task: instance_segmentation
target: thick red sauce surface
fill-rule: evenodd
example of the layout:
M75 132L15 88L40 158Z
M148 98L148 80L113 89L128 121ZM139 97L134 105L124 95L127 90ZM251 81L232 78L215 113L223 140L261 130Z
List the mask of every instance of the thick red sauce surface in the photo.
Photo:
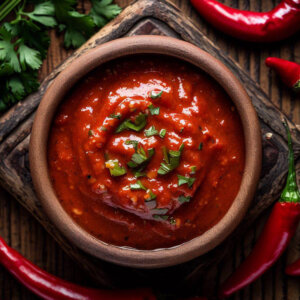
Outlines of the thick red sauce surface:
M152 249L177 245L200 235L217 223L226 213L238 192L244 169L244 141L241 122L233 104L222 88L211 78L193 66L178 60L163 57L146 55L123 58L109 63L96 70L81 80L65 99L59 108L52 126L48 148L48 161L53 185L63 207L81 227L104 242L141 249ZM144 154L148 157L152 151L152 157L141 166L142 177L136 178L138 168L127 166L134 154ZM141 130L137 131L129 129L116 133L125 119L132 124L145 125ZM162 163L167 164L168 159L170 171L162 176L158 171ZM179 163L171 164L169 150L174 150L173 155L179 155ZM125 175L112 176L110 172L117 165ZM155 134L147 138L146 134L153 125ZM179 182L178 175L186 177L188 182ZM136 118L143 115L144 124L139 123ZM161 128L166 130L165 137L160 136ZM162 154L164 148L167 155Z

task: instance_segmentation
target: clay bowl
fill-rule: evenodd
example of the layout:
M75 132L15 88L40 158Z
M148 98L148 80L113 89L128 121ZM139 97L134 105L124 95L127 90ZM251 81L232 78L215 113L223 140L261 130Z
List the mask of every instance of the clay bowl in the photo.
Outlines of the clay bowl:
M58 229L74 244L83 250L99 258L122 265L134 267L149 268L165 267L182 263L208 252L222 242L237 226L243 218L252 199L259 179L261 164L261 144L260 129L256 113L244 88L231 71L215 58L191 44L173 38L154 36L137 36L115 40L102 45L75 59L53 82L47 90L36 113L30 141L30 163L31 173L36 192L46 213ZM232 205L224 217L217 224L200 236L180 245L171 248L151 250L140 250L106 244L91 235L74 222L70 216L66 213L57 198L50 179L47 164L47 145L50 126L58 105L73 85L90 71L104 63L119 57L139 53L160 54L171 56L188 62L200 68L216 80L225 90L236 106L241 118L245 139L245 169L240 189Z

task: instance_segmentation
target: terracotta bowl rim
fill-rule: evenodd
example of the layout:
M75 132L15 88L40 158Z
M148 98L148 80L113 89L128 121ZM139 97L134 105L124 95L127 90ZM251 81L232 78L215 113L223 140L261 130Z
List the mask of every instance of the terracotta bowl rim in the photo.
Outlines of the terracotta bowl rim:
M74 59L51 83L43 97L36 114L31 134L29 156L31 173L35 190L44 210L50 219L60 231L65 236L74 244L83 250L101 259L125 266L144 268L154 268L170 266L186 262L211 250L222 242L237 226L244 216L254 195L259 178L261 166L261 139L260 128L257 116L252 104L244 88L232 72L222 63L208 53L189 43L174 38L162 36L151 36L147 35L122 38L108 42L90 50L81 56ZM77 81L92 70L104 63L119 57L141 53L160 54L174 57L197 66L216 80L223 87L234 103L240 115L243 127L245 143L245 169L239 192L225 216L213 227L200 236L175 247L151 250L141 250L107 244L91 235L82 228L66 213L56 196L49 176L47 164L47 146L49 130L58 105L64 96Z

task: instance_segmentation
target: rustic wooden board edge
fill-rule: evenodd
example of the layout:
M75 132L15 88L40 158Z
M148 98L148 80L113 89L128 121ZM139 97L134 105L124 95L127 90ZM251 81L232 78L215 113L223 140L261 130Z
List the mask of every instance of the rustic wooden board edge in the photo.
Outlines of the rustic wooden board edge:
M152 16L155 15L155 18L162 19L164 18L159 18L160 16L166 18L163 15L158 13L156 9L151 5L154 5L154 1L146 0L142 0L138 2L135 2L133 5L144 3L148 3L148 11L144 5L142 13L139 17L135 16L135 20L141 20L148 16ZM99 44L102 43L105 38L101 37L99 37L93 42L94 37L87 43L92 47L94 47ZM193 272L189 275L189 278L196 278L202 273L197 271L199 271L199 269L203 268L203 265L199 265L199 266L195 268ZM22 136L17 136L17 138L14 142L14 146L20 147L20 151L22 148L22 146L24 146L22 142L21 143L19 142L23 140L23 136L21 135ZM267 98L267 96L261 91L262 96L264 100L263 102L264 104L269 102L270 105L268 107L274 108ZM51 74L46 78L44 82L45 82L47 78L49 78L48 85L58 73L56 73L56 75L51 78ZM277 120L278 118L278 110L275 109L275 111L273 111L273 115L270 116L276 116ZM36 99L34 99L36 105L32 108L31 112L34 110L39 100L37 97ZM280 186L284 176L284 174L282 174L281 178L278 179L280 184L277 184ZM40 97L41 97L44 91L41 91L41 93L33 96ZM177 22L183 21L181 22L187 22L181 15L181 19ZM168 2L167 1L162 1L162 2L158 4L160 5L164 2L166 6ZM174 13L174 11L173 10L174 16L175 14L177 19L178 19L178 15L176 15L176 8ZM134 24L136 23L131 23L129 19L127 19L128 24ZM16 122L15 126L11 126L10 129L12 129L18 125ZM11 182L11 187L13 187L15 183L16 182ZM64 63L57 68L60 69L58 68L63 68L64 64ZM190 263L192 264L196 264L199 262L195 261ZM299 147L296 149L298 149L296 154L298 155L299 153ZM278 192L274 194L272 198L274 198L278 193ZM237 64L233 62L236 67L239 68ZM249 77L246 72L244 75L248 77L249 79ZM297 140L297 137L294 136L294 140ZM209 47L214 48L213 44ZM254 88L254 92L251 93L255 95L255 90ZM11 139L15 138L10 136L8 139L13 138ZM165 6L163 8L167 9L169 8ZM44 85L45 89L46 89L47 85ZM270 126L272 126L272 122L270 122ZM258 86L257 89L261 89ZM23 117L26 117L25 113ZM76 260L78 260L78 257L76 257ZM206 45L207 49L209 46ZM192 40L192 35L190 37ZM207 42L211 43L209 40ZM175 23L172 25L175 26ZM185 26L180 25L182 26L180 28ZM21 121L21 118L18 120ZM247 82L246 80L245 78L245 82ZM122 31L126 32L125 30ZM81 55L81 52L80 54L77 55ZM71 59L73 56L72 54ZM261 103L256 104L258 105ZM170 6L173 7L173 5ZM205 39L207 39L206 36ZM259 106L258 107L255 108L259 108ZM18 131L18 129L15 130ZM224 252L223 249L222 252ZM81 253L78 254L81 255ZM89 271L91 271L90 268ZM101 277L100 280L102 280ZM21 106L23 105L18 105ZM25 122L26 123L27 119Z

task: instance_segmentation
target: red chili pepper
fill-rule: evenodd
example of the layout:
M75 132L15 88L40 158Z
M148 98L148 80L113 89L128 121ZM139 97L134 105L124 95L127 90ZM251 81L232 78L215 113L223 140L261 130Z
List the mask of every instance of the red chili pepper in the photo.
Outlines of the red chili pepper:
M293 152L290 132L287 124L285 122L284 124L287 130L289 151L289 168L286 186L285 187L281 195L279 202L276 203L266 224L254 248L251 253L246 259L225 282L221 285L220 296L222 298L226 298L230 296L234 293L248 285L258 278L274 264L287 247L297 228L300 218L300 194L297 186Z
M75 300L73 299L80 300L155 300L156 298L150 289L125 290L119 291L109 291L85 288L68 282L51 275L34 265L13 249L8 246L0 236L0 263L17 279L25 286L35 294L39 296L43 299L52 300Z
M293 276L300 276L300 259L299 259L290 265L286 267L285 272L287 274Z
M270 67L276 71L280 77L283 82L289 87L293 88L297 91L300 91L300 64L282 59L274 57L269 57L265 60L266 66ZM299 24L300 22L300 17L299 19Z
M191 2L198 12L210 23L219 30L237 38L248 41L257 42L272 42L282 40L292 35L300 30L300 0L283 0L272 10L268 12L259 12L245 11L229 7L214 0L191 0Z

